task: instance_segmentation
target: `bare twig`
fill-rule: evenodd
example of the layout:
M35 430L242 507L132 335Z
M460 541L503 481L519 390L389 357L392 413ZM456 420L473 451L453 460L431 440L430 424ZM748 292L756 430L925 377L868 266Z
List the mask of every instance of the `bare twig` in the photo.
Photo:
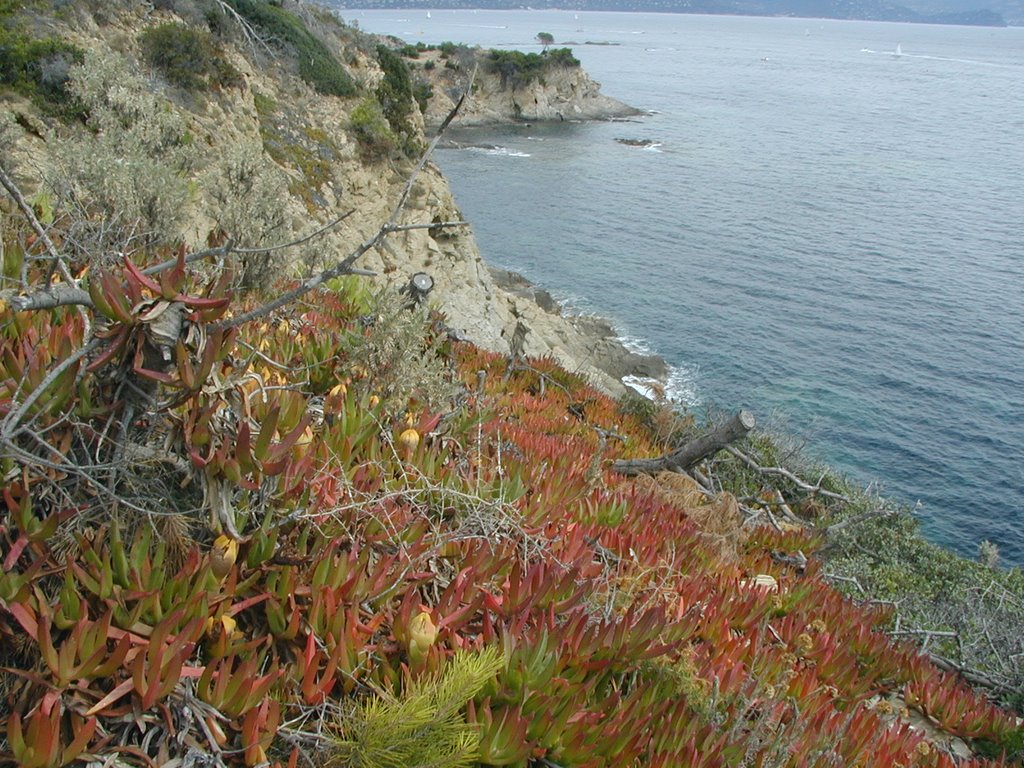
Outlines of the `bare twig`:
M752 469L762 474L781 476L793 482L797 487L806 492L819 495L849 504L849 499L843 495L823 489L819 484L809 484L790 471L781 467L762 467L752 458L733 446L728 446L724 449Z
M404 209L416 180L423 169L445 130L457 114L466 97L465 92L440 127L436 135L423 153L408 179L400 197L386 223L380 227L376 233L365 241L335 266L308 279L271 301L246 313L230 318L218 324L221 329L230 329L267 315L275 310L292 302L326 282L342 275L356 273L353 265L363 254L381 244L387 235L396 230L398 218ZM472 88L472 78L466 91Z
M995 691L1012 690L1011 686L994 678L987 674L978 670L964 666L944 657L934 653L929 653L928 657L933 664L944 671L953 672L960 675L969 683L973 685Z
M616 460L612 466L613 470L621 474L632 476L640 473L653 474L664 470L675 471L683 471L689 469L705 458L728 446L732 442L745 436L755 425L755 418L749 411L740 410L729 421L688 442L676 450L657 458Z
M322 235L346 219L354 213L356 209L350 209L313 232L290 242L264 247L255 247L237 248L233 249L235 252L245 254L254 254L267 253L300 245Z
M0 442L9 442L12 438L19 425L32 406L39 398L57 379L61 374L101 345L101 339L94 338L63 360L48 373L40 383L25 399L17 408L11 411L0 426Z
M50 285L39 291L28 295L18 295L7 297L7 304L16 311L44 310L73 305L93 308L93 302L88 292L69 282Z
M249 22L224 0L216 0L223 13L232 17L239 26L254 55L257 53L256 47L256 43L260 44L268 55L274 57L273 51L267 43L255 30Z
M53 266L60 274L65 283L77 289L78 283L72 275L64 259L60 253L16 184L0 164L0 183L12 197L26 219L44 245L53 262ZM89 338L91 334L91 321L87 313L83 308L79 310L84 326L84 338Z
M890 509L884 506L877 506L863 513L846 518L826 527L823 531L827 537L831 537L836 533L848 527L854 526L873 518L898 514L898 510Z
M20 190L0 164L0 183L9 193L36 234L43 243L48 253L61 273L62 278L73 285L74 281L61 255Z
M389 233L415 230L426 229L430 229L447 228L459 226L469 226L470 222L458 220L459 221L434 222L387 226L385 227Z
M944 637L955 638L959 637L959 633L955 631L932 630L924 629L907 628L905 629L896 629L888 631L887 634L894 636L912 635L915 636L939 637Z
M77 287L75 283L69 282L48 286L40 291L24 296L13 296L8 299L9 305L17 311L42 310L65 306L74 305L93 308L94 304L88 292ZM350 210L309 234L288 242L264 247L244 248L235 248L231 240L219 247L195 252L184 256L184 263L189 264L214 256L225 257L231 253L248 254L265 253L297 246L321 236L351 215L355 210ZM152 275L174 267L180 260L173 258L151 265L141 270L143 274ZM367 270L353 270L348 273L375 276L374 272ZM462 222L453 222L452 225Z
M233 241L229 239L223 246L218 247L188 254L184 258L185 264L190 264L212 256L217 256L226 257L233 249ZM178 258L172 258L147 267L141 270L143 274L150 275L173 268L178 262Z

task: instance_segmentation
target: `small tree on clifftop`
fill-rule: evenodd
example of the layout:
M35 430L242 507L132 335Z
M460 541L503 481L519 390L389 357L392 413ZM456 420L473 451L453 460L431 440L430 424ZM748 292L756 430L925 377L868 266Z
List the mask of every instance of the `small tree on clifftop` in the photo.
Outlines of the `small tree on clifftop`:
M554 37L552 34L545 32L540 32L536 34L536 38L542 45L546 52L547 48L555 42Z

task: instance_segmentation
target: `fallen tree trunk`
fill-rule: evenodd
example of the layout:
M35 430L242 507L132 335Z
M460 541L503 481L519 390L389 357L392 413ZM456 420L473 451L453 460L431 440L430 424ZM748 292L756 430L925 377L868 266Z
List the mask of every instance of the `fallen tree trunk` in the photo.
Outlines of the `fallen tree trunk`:
M712 455L733 442L745 436L755 425L755 418L749 411L741 410L728 421L709 432L687 443L677 450L657 458L617 460L612 465L613 470L623 475L652 474L666 470L680 472L684 472L706 457Z

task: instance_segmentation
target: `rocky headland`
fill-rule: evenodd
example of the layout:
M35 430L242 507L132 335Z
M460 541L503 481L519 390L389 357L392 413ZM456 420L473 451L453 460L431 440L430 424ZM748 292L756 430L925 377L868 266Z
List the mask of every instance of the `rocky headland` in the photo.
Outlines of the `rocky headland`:
M622 119L642 115L643 111L603 94L599 83L591 78L567 49L529 54L457 46L454 51L438 49L424 51L412 64L428 77L434 92L423 117L429 127L439 125L468 86L475 70L472 92L460 111L458 125L465 127L501 124L511 122L527 122Z

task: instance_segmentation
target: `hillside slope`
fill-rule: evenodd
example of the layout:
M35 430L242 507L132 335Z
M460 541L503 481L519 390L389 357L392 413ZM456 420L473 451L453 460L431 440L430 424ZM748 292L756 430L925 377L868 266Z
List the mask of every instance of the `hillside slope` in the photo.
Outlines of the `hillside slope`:
M140 4L3 7L7 110L0 125L2 283L0 328L0 765L42 766L574 766L978 766L1011 764L1021 745L1020 723L907 643L892 639L889 611L845 599L813 554L836 538L822 523L859 510L849 488L825 475L814 485L772 471L773 445L757 432L691 472L625 477L615 460L657 456L700 435L708 426L642 399L615 401L551 359L461 342L438 311L361 273L371 266L386 276L443 262L466 283L448 223L459 217L436 170L412 161L425 140L394 57L314 8L240 0L203 0L154 9Z
M244 247L298 239L350 211L348 216L308 245L249 262L250 281L258 281L284 267L294 272L323 265L354 250L389 219L422 146L422 119L413 99L406 65L381 48L377 39L340 25L332 15L297 6L304 23L322 35L345 64L346 95L323 94L281 50L280 30L240 32L229 7L181 1L178 11L150 11L130 3L107 18L71 6L50 20L57 34L42 39L62 40L80 55L88 49L99 60L103 51L110 53L103 78L117 70L143 74L137 89L152 89L173 115L173 128L188 135L187 166L165 169L169 174L191 176L192 192L180 193L175 208L168 234L196 247L214 232L225 232ZM581 371L605 391L622 393L622 385L606 369L630 371L627 352L587 333L590 329L498 286L483 263L469 226L406 228L389 236L386 248L374 248L360 257L360 266L379 274L383 282L404 286L415 272L429 272L435 283L430 299L444 313L453 331L487 348L507 353L514 329L523 328L522 352L553 356L569 368ZM75 132L59 122L44 126L35 105L18 98L7 100L18 122L32 129L21 134L12 151L16 179L20 173L28 191L36 191L41 177L53 186L66 171L54 162L78 162L57 156L49 148ZM410 192L399 222L403 227L461 220L446 180L430 162ZM222 79L180 59L202 57L204 44L216 54L207 66L231 72ZM48 67L67 70L67 59L40 53L44 60L24 65L37 74ZM149 44L166 46L169 50L146 55L143 32L156 29L169 34ZM382 55L397 69L393 76L407 91L398 95L380 63ZM201 20L198 39L171 34ZM588 85L585 103L603 103L594 85ZM432 109L450 110L450 96L439 94ZM619 358L604 366L596 347ZM471 99L468 114L486 102ZM573 81L589 82L577 69ZM234 201L224 212L223 199Z

